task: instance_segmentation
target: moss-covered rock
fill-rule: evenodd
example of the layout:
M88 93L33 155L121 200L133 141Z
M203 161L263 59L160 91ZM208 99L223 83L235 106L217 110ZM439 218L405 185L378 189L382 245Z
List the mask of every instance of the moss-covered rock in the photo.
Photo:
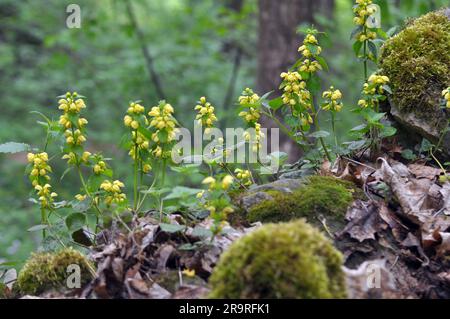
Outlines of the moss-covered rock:
M343 221L348 206L353 202L354 198L360 198L362 195L353 183L335 178L330 176L311 176L305 180L304 185L291 193L286 193L274 191L268 191L268 194L274 199L263 201L251 208L248 213L247 218L249 222L273 222L288 221L299 218L304 217L311 223L316 224L321 216L331 223L336 222Z
M345 278L341 268L342 264L342 256L319 231L302 220L298 220L294 222L265 225L236 241L221 257L218 264L214 269L210 281L212 287L211 298L299 298L304 299L311 298L346 298Z
M450 9L447 9L429 13L406 24L405 28L396 35L386 41L381 50L380 65L382 72L390 78L393 91L391 98L391 112L398 121L425 137L432 140L438 139L440 134L447 123L446 115L440 108L441 91L450 85Z
M92 266L83 254L71 248L66 248L54 253L35 253L29 258L20 272L17 279L17 288L21 294L29 294L34 295L39 294L49 289L58 289L65 288L67 279L70 274L67 272L68 266L74 264L80 266L81 282L82 285L86 284L91 278L91 274Z

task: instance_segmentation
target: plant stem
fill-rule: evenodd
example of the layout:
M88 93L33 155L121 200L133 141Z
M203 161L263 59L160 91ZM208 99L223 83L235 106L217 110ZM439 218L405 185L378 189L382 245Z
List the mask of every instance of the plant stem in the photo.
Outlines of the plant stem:
M163 160L162 170L161 181L161 189L163 189L165 180L166 170L166 160ZM163 200L160 193L160 208L159 212L160 216L160 222L162 222L163 204Z
M332 129L334 137L335 143L336 148L338 148L338 140L335 127L335 114L332 110L331 113L331 119Z
M297 139L285 125L275 116L269 113L265 112L260 112L265 115L274 121L279 127L283 133L284 133L290 138L297 144L298 144L298 140ZM304 146L300 144L299 144L302 149L304 149Z
M134 195L133 210L136 211L138 203L138 169L139 161L138 150L138 146L136 143L134 146L134 181L133 185ZM137 136L137 131L135 131L136 133L136 138Z
M312 108L314 113L314 124L317 132L321 130L320 127L318 119L318 113L315 107L314 103L311 103ZM319 137L319 140L321 144L327 158L331 163L332 159L329 153L325 143L322 137Z
M364 73L364 81L367 81L368 77L368 71L367 54L367 40L365 40L363 44L363 55ZM363 33L366 34L367 32L367 28L368 27L364 26Z
M44 225L48 225L47 218L45 210L45 208L41 206L41 224ZM46 236L46 232L45 229L42 230L43 237L45 240Z
M150 191L154 186L155 185L157 180L157 176L155 175L154 179L151 185L147 190L139 204L135 212L136 216L138 214L144 203Z

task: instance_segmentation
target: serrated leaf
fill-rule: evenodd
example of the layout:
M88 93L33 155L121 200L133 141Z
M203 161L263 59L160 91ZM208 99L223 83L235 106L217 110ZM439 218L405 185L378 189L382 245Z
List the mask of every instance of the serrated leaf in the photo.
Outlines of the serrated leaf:
M368 48L369 50L375 58L376 60L378 56L378 51L376 46L374 42L370 41L368 41Z
M357 41L355 42L354 42L353 46L353 50L356 56L359 56L359 52L360 52L363 45L363 42Z
M326 61L323 57L320 56L316 56L315 58L317 61L322 67L325 71L328 71L329 69L328 65Z
M274 110L276 110L280 108L282 105L283 107L283 102L281 97L279 97L274 99L270 101L269 100L269 104L268 102L270 108Z
M31 227L26 231L30 232L34 232L41 231L48 228L49 227L48 225L40 224L39 225L35 225Z
M83 228L83 227L86 223L86 215L82 213L73 213L66 217L65 222L68 229L72 232Z
M79 201L77 200L72 202L72 208L75 212L80 213L87 211L91 206L92 202L91 198L90 197L86 197L83 201Z
M161 223L159 224L161 231L169 233L174 233L183 231L187 228L186 227L185 225L169 224L165 223Z
M329 136L330 134L329 132L321 130L322 131L316 131L308 135L311 137L316 138L324 138Z
M193 230L191 234L193 237L204 238L208 238L212 236L212 234L211 230L208 229L203 227L197 226L193 229Z
M353 132L358 132L365 131L367 129L367 125L365 124L361 124L357 126L352 128L350 131Z
M31 147L27 144L23 143L11 142L6 142L8 143L0 144L0 153L9 153L13 154L15 153L28 151L30 148Z
M186 186L177 186L172 189L172 192L165 197L164 196L164 200L174 199L183 198L191 196L195 196L197 193L201 191L201 189L185 187Z

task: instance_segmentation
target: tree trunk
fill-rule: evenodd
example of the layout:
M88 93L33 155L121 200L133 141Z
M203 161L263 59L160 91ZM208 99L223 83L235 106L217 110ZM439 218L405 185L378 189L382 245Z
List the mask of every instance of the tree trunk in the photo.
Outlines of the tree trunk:
M258 63L257 86L258 92L262 94L274 90L277 95L277 89L280 83L280 73L287 70L299 57L297 50L301 42L301 36L296 34L296 30L299 25L304 23L317 25L313 15L320 13L331 18L334 10L334 0L259 0L259 31L258 54ZM300 157L301 153L299 147L292 142L287 136L280 134L280 150L284 151L289 154L289 161L295 161ZM263 127L277 127L277 125L267 119L263 119Z

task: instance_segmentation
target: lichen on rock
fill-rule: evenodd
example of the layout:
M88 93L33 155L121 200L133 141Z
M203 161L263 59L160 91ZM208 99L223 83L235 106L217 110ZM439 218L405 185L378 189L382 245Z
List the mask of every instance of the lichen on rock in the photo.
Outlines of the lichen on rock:
M19 273L17 280L17 288L21 294L27 294L36 295L50 289L57 289L66 288L66 282L70 273L67 272L69 265L76 265L80 266L81 284L85 285L91 278L92 265L82 253L72 248L66 248L54 253L44 252L32 254Z
M345 278L342 269L342 256L324 235L303 220L298 220L294 222L265 225L236 241L221 257L218 264L214 269L210 281L212 288L210 298L298 298L302 299L315 298L346 298Z
M303 181L303 186L295 190L291 193L285 193L277 191L266 191L273 199L262 201L250 208L247 216L248 222L274 222L289 221L293 219L304 217L311 223L316 224L319 222L319 218L323 217L330 222L344 221L344 216L349 205L353 202L354 198L360 198L362 194L353 183L335 178L330 176L311 176Z
M396 35L386 41L381 50L380 62L381 72L390 78L393 93L390 98L391 112L395 119L406 127L435 142L447 124L447 115L440 107L441 91L450 85L450 9L443 9L425 15L407 23L403 30Z

